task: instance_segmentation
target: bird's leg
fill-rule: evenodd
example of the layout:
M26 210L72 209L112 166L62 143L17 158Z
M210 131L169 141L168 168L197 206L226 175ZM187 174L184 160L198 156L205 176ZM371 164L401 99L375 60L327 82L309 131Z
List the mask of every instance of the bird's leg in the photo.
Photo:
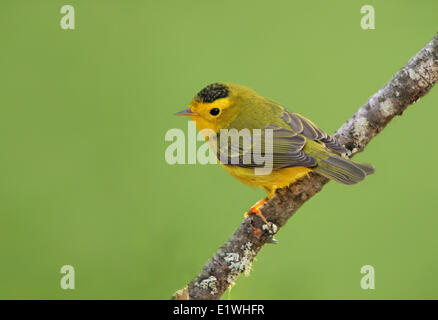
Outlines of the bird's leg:
M265 224L269 224L267 220L262 213L260 209L269 199L268 197L265 198L259 201L251 207L249 211L245 213L245 217L247 217L253 214L257 215Z

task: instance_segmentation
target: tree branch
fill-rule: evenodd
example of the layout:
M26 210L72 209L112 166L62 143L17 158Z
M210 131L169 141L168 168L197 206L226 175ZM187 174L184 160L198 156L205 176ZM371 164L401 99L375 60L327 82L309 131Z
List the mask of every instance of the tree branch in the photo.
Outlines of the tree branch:
M397 115L401 115L406 108L428 92L438 80L438 34L419 52L382 88L367 101L335 134L339 141L351 152L351 156L363 150L370 140L374 137ZM199 274L186 287L175 294L174 299L218 299L237 278L241 273L249 272L253 260L260 250L271 238L264 232L259 238L254 235L254 230L263 228L263 224L258 217L252 215L245 219L234 233L223 246L219 248L213 256L205 265ZM275 224L279 230L287 221L301 206L305 202L315 194L320 191L329 180L322 176L312 172L308 177L296 182L289 187L277 191L276 195L265 204L261 210L266 219Z

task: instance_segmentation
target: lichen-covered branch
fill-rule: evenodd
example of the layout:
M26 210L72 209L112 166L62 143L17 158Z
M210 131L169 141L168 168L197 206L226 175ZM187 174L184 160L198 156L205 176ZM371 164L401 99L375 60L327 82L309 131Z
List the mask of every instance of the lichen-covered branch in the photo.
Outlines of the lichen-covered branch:
M394 116L401 115L406 108L428 92L438 80L438 34L419 52L382 88L375 94L334 134L345 147L351 151L351 156L362 151L371 139L384 129ZM233 284L240 274L249 272L252 262L260 250L270 239L267 233L257 237L253 230L259 229L263 231L263 224L257 216L251 215L243 221L236 231L205 265L199 274L186 287L175 294L174 299L218 299L229 286ZM289 187L277 191L276 195L263 206L261 210L264 216L278 228L282 227L287 221L301 206L305 202L324 187L328 179L312 172L308 177L296 182Z

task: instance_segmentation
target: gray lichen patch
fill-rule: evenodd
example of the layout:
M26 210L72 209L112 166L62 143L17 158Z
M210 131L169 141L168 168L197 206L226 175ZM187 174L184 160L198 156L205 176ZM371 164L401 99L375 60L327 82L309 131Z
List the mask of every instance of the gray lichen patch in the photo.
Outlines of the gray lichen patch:
M273 224L275 223L269 222L269 226L268 224L263 224L262 226L262 230L265 231L269 232L272 236L273 235L277 233L278 229L277 225Z
M392 100L387 99L381 103L380 108L381 112L384 117L388 117L394 115L394 107L392 102L390 101Z
M413 80L418 80L422 77L412 69L409 69L408 72L409 77Z
M341 154L341 155L343 158L348 159L351 157L353 153L357 152L357 149L355 148L352 150L348 150L347 148L347 152Z
M225 261L229 263L233 263L234 262L239 261L240 258L239 253L227 253L225 257L224 258Z
M256 254L254 250L252 250L252 242L248 242L241 246L243 253L241 257L239 253L227 253L224 259L227 262L230 272L227 278L227 282L232 285L234 285L235 281L242 272L245 276L249 276L252 266L252 262Z
M366 117L361 117L355 120L357 121L353 124L353 134L357 141L361 144L365 141L367 140L368 130L369 126L369 122Z
M217 287L218 281L216 277L212 276L211 276L208 278L203 280L199 283L194 284L196 285L196 286L206 290L209 290L211 295L215 295L218 292Z
M423 60L415 69L409 69L408 72L410 78L418 81L418 85L421 87L425 87L429 86L434 83L438 80L438 76L437 74L438 68L437 61L432 58Z
M438 67L435 59L431 57L432 58L422 60L420 63L407 69L407 74L411 80L415 81L415 85L421 88L428 87L435 83L438 79ZM412 88L415 89L415 86Z

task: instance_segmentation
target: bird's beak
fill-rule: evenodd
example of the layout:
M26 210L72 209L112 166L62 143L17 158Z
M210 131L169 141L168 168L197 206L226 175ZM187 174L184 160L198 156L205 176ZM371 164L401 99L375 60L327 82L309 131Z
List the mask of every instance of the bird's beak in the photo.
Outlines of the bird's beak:
M175 115L192 116L196 116L199 114L192 112L193 111L189 108L188 108L186 109L185 109L179 112L175 113Z

